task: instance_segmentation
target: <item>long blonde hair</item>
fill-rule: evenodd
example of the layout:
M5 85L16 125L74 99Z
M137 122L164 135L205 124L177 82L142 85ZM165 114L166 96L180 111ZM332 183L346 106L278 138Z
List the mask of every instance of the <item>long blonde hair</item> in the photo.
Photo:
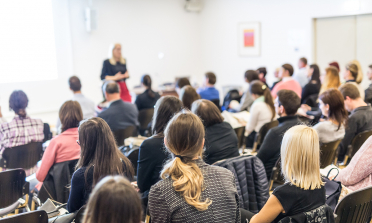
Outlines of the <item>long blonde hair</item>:
M197 156L202 157L205 133L203 124L199 117L189 111L183 110L172 118L167 125L165 132L165 146L175 157L168 162L164 167L161 173L161 177L164 179L170 177L173 181L173 186L176 191L180 193L188 204L194 206L197 210L202 211L207 210L212 201L208 198L204 201L200 200L204 185L204 180L202 172L195 162L194 158Z
M284 135L281 147L281 167L284 178L292 184L305 190L311 189L309 190L319 189L324 184L321 178L320 171L320 159L319 138L317 132L313 128L303 125L298 125L289 129Z
M320 90L319 95L329 89L338 89L341 84L339 73L336 67L332 66L331 66L327 68L326 69L326 73Z
M115 59L113 55L113 50L118 46L122 47L121 46L121 44L117 43L110 45L109 52L109 57L110 57L109 61L111 65L116 65L117 61ZM119 62L122 64L126 64L126 60L121 56Z
M354 60L349 63L351 63L356 65L358 70L358 74L356 79L356 83L359 84L362 82L364 74L363 76L363 73L362 68L360 62L358 60Z

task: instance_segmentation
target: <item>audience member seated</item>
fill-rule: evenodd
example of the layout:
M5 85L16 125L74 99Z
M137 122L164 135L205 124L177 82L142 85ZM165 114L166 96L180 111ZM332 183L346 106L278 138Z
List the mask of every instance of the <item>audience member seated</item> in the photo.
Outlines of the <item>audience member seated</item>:
M156 92L153 91L151 85L152 85L152 81L150 76L148 75L143 75L141 79L141 85L146 88L145 92L137 96L135 103L137 107L138 110L154 108L154 106L156 102L160 97L160 95Z
M149 196L149 210L152 223L175 222L210 222L212 218L214 222L233 222L240 223L240 219L239 200L235 183L234 176L230 171L221 167L211 166L203 162L202 157L205 133L203 124L200 118L190 112L183 111L173 117L167 125L165 132L164 144L167 149L174 157L165 164L161 174L163 180L152 186Z
M233 106L230 102L230 109L232 109L234 111L238 111L238 112L242 111L247 110L249 111L254 101L250 93L249 86L252 81L259 80L259 76L257 72L258 71L251 70L247 70L245 73L245 82L248 83L248 87L247 91L243 94L242 98L241 98L239 106Z
M265 79L267 72L266 67L261 67L257 69L257 73L259 74L259 80L265 84L267 86L268 86L266 82L266 77Z
M365 91L365 102L371 104L372 104L372 84L370 84L368 88ZM371 66L370 64L367 72L367 76L370 81L372 80L372 63Z
M217 161L238 156L239 156L238 140L237 136L235 132L229 123L223 121L221 113L216 105L208 100L201 99L196 101L192 104L191 111L195 114L200 117L203 122L205 129L204 157L204 161L208 164L212 164Z
M105 222L110 223L141 223L141 202L138 194L128 180L121 176L107 176L100 181L93 190L86 207L83 223L101 223Z
M341 84L340 79L339 72L335 66L331 66L327 68L326 67L326 71L325 75L322 75L321 78L321 82L322 84L319 93L319 95L329 89L337 89L339 88Z
M183 104L184 108L186 108L190 110L191 108L192 103L197 100L201 98L200 97L198 93L196 91L192 86L184 86L181 90L179 96L179 97Z
M105 91L106 100L110 103L108 108L100 113L98 116L99 117L106 121L112 131L120 130L132 126L139 126L138 119L138 110L135 105L128 102L123 101L120 96L120 90L119 86L116 82L112 82L107 84Z
M149 191L152 185L156 184L160 179L160 173L162 169L163 165L167 159L169 155L164 149L164 131L167 124L172 117L177 113L182 110L182 102L177 98L173 96L164 96L157 101L154 112L152 126L152 130L153 136L143 141L139 149L138 161L137 174L137 183L141 193L144 200L144 204L147 205L147 200Z
M285 64L283 65L282 66L279 75L282 80L282 81L277 84L276 84L271 93L272 93L273 98L276 98L277 94L278 91L283 90L291 90L295 92L298 96L299 97L301 97L302 92L302 88L300 84L295 80L292 78L293 72L293 67L289 64Z
M180 94L180 90L185 86L191 86L190 82L188 78L179 78L176 82L175 89L178 95Z
M300 85L303 88L308 82L308 74L307 59L303 57L299 59L298 64L299 70L293 75L293 79L297 81Z
M353 191L364 188L368 186L372 186L372 137L369 137L361 147L352 158L349 163L345 168L340 170L339 174L335 180L339 181L345 186L349 189Z
M256 135L264 124L274 120L276 114L272 96L269 89L263 82L256 80L251 83L249 89L253 99L255 100L251 107L250 112L249 120L246 126L245 132L245 136L247 136L246 140L246 144L247 148L252 148L253 146Z
M329 89L321 94L319 97L319 107L323 115L327 120L320 122L313 127L318 132L320 143L326 143L335 141L343 138L345 134L345 125L348 118L348 113L345 108L343 95L336 89Z
M216 76L215 74L211 72L207 72L205 75L204 81L203 85L204 87L198 89L197 93L200 95L201 99L212 100L220 99L219 98L219 92L215 87L216 80Z
M96 117L81 121L79 128L79 141L77 141L81 148L81 155L76 167L76 170L72 177L70 193L67 205L67 208L70 213L77 211L84 205L85 205L94 186L104 177L110 175L122 175L132 179L134 171L131 163L117 148L113 134L107 124L103 119Z
M272 194L265 205L260 212L251 218L253 214L247 211L242 211L243 220L248 219L250 223L278 223L282 218L310 211L324 205L326 201L325 188L320 173L320 153L318 136L316 131L309 127L301 125L290 128L284 135L281 150L281 159L282 173L286 181L284 185L275 188Z
M15 116L12 121L0 124L0 160L2 157L2 155L5 149L28 144L32 142L42 142L44 139L44 126L43 122L39 119L32 119L27 115L26 110L29 101L27 96L22 90L12 91L14 92L10 95L9 102L9 108L15 112ZM37 168L36 166L27 170L26 171L26 177L36 172ZM3 170L7 170L4 167Z
M62 106L59 111L59 119L61 120L62 128L61 127L62 133L56 136L51 140L49 145L46 149L43 155L41 165L36 174L36 178L39 182L43 182L48 173L50 169L54 164L72 160L76 160L80 158L80 146L76 143L78 139L78 129L79 123L83 120L83 116L81 107L78 101L66 101ZM41 185L40 183L37 187L38 190L40 190Z
M271 176L272 170L280 156L280 147L284 133L290 128L300 123L300 121L296 115L297 110L300 106L300 99L298 95L293 91L289 90L282 90L277 93L277 97L275 100L275 109L280 118L278 118L279 124L277 127L270 129L265 137L263 142L257 154L257 156L263 163L265 167L268 180Z
M314 95L318 95L320 90L321 85L320 78L320 71L318 65L314 64L312 64L311 66L310 64L309 74L310 78L311 78L309 82L304 86L302 90L301 103L302 104L306 103L306 99L307 100L309 96Z
M82 86L80 80L77 76L73 76L69 78L69 85L70 89L73 93L73 98L70 100L77 101L80 105L82 110L83 118L84 119L90 118L95 116L95 103L91 100L87 98L82 94L81 90ZM56 127L59 131L61 126L61 121L59 118Z
M358 89L360 94L360 96L364 101L365 95L365 94L364 90L362 86L356 82L356 80L358 76L358 69L357 65L353 64L354 63L350 63L346 65L346 70L345 70L343 78L346 80L346 83L351 83L355 85Z
M276 84L280 82L282 80L279 76L279 75L281 68L276 68L274 72L274 77L278 79L276 82L274 82L270 89L272 91Z
M361 97L358 89L356 85L352 83L346 83L340 87L340 91L344 97L345 109L351 113L349 117L344 139L342 141L339 146L339 151L338 160L343 161L345 155L348 147L351 143L353 139L356 135L360 133L368 130L372 130L372 110L371 106L366 104Z

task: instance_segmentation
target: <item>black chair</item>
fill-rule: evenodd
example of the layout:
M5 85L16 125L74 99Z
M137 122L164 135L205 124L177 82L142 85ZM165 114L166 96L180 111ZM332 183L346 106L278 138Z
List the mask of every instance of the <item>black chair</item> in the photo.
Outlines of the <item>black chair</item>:
M243 127L235 128L234 130L237 136L238 140L238 148L240 148L245 144L244 140L244 136L245 128L243 125Z
M223 106L227 109L228 108L230 103L232 100L236 100L236 101L240 102L241 98L242 97L237 89L233 89L229 91L226 95L223 102Z
M25 179L26 175L24 169L12 169L14 170L9 170L1 172L0 173L0 217L8 214L14 211L18 212L18 208L22 208L26 207L29 199L28 195L29 191L29 182L26 182ZM26 198L24 203L18 200L24 196Z
M43 152L42 146L42 142L30 142L32 143L11 148L7 148L4 150L2 159L0 161L0 167L2 168L13 169L18 168L29 169L35 166L39 160L41 160Z
M50 169L48 173L38 194L38 197L43 204L48 198L49 198L60 203L67 203L69 197L70 189L70 185L73 172L74 174L76 163L77 165L78 160L73 160L54 164Z
M334 212L336 215L335 223L365 223L369 222L372 215L372 186L370 186L365 188L352 192L345 196L337 205Z
M343 140L340 140L342 139L327 143L323 143L320 147L320 168L322 168L322 169L333 163L334 164L336 164L337 163L338 147L340 143Z
M270 177L269 188L270 191L274 189L276 187L284 184L285 182L284 178L281 172L281 159L279 158L274 166Z
M260 147L263 142L264 139L266 135L270 129L279 125L279 122L277 120L273 120L275 121L272 121L263 125L260 129L258 133L256 134L255 141L253 147L252 152L256 152Z
M9 217L0 219L0 222L3 223L48 223L48 217L47 213L43 210L37 210L39 211L35 211L24 213Z
M304 99L302 104L306 104L311 107L318 107L318 103L317 102L318 98L318 94L314 94L310 95L306 98Z
M213 102L216 106L217 106L220 111L221 111L220 100L221 99L214 99L209 101Z
M117 130L113 132L118 148L119 147L124 145L124 140L130 137L138 137L137 126L130 126L124 129Z
M145 136L146 136L145 133L147 129L148 131L148 125L151 121L154 113L154 108L149 108L151 109L143 109L139 111L139 115L138 118L140 125L140 130L139 128L140 135Z
M326 223L335 223L335 221L332 208L327 205L323 205L319 207L310 211L301 213L291 216L286 217L280 220L278 223L307 223L311 222Z
M370 130L362 132L355 136L351 143L348 147L347 152L345 156L343 164L346 165L349 158L351 159L364 143L372 134L372 130Z
M131 162L133 166L135 173L136 176L137 174L137 166L139 151L139 147L136 147L131 150L126 154L125 154L126 156Z

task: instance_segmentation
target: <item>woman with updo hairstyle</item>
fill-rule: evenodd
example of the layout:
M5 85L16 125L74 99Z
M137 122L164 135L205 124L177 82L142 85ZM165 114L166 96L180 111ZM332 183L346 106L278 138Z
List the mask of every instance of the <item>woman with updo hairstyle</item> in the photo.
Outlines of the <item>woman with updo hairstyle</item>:
M161 174L163 180L151 187L149 198L149 211L152 223L169 222L240 222L239 198L237 192L234 176L230 171L224 168L216 166L211 166L203 162L202 157L205 133L203 124L199 117L185 110L179 113L172 118L166 126L164 142L167 150L173 157L165 164Z
M10 95L9 102L9 108L15 112L15 117L9 122L5 122L0 124L0 159L2 159L2 155L5 149L28 144L32 142L42 142L45 138L43 130L44 130L44 126L43 122L39 119L33 119L28 116L26 110L29 101L27 96L24 92L20 90L16 90ZM37 169L36 166L27 170L26 171L26 177L36 172ZM5 170L5 168L2 169Z
M359 71L358 72L358 67L357 65L353 63L350 63L346 65L346 69L343 76L346 82L347 83L351 83L355 85L358 89L361 97L364 101L365 96L365 92L363 88L360 84L360 81L358 84L357 80Z
M272 96L269 89L263 82L256 80L251 83L249 89L252 97L254 101L251 107L250 112L249 120L246 126L245 134L246 138L246 145L248 148L252 148L254 143L255 137L263 125L274 120L276 118L276 114Z
M223 118L220 111L216 105L212 102L204 99L200 99L193 102L191 109L192 112L201 118L205 128L205 135L204 156L204 161L208 164L212 164L220 160L226 159L234 157L239 156L238 140L237 136L235 132L229 123L223 121Z
M184 86L180 91L179 97L183 104L184 108L191 110L191 106L193 102L199 99L200 99L200 97L198 93L196 91L192 86L186 85L188 86Z
M128 180L121 176L107 176L100 181L95 187L90 196L86 209L83 221L83 223L141 223L141 202L138 194Z
M147 75L143 75L141 79L141 85L146 88L145 92L137 96L135 103L137 106L138 110L147 109L153 108L156 102L160 97L160 95L152 90L152 81L150 76L146 74Z

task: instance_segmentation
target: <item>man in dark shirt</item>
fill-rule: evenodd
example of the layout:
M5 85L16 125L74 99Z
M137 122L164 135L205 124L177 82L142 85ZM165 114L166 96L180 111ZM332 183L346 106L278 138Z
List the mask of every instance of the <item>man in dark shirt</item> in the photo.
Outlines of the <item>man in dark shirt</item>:
M297 111L301 104L301 101L299 97L294 91L290 90L280 90L277 94L278 97L275 100L275 107L276 111L280 118L278 118L279 124L277 127L270 129L265 137L263 142L257 154L257 156L263 163L265 167L268 179L270 179L272 170L280 156L280 151L282 139L286 131L290 128L300 123L300 121L296 115Z
M370 84L370 85L365 91L365 102L371 104L372 104L372 84ZM372 63L371 66L370 64L367 72L367 76L369 80L372 80Z
M121 100L120 93L120 89L119 85L115 82L111 82L106 85L105 95L106 99L110 104L107 109L101 112L98 116L106 121L113 132L114 131L124 129L130 126L139 126L138 117L138 111L136 105Z
M372 130L372 110L371 106L366 104L361 97L358 89L355 84L351 83L347 83L338 88L344 97L345 108L350 112L349 119L346 126L344 139L342 141L339 146L339 151L338 160L343 162L348 147L351 143L353 139L356 135L360 133L368 130Z

